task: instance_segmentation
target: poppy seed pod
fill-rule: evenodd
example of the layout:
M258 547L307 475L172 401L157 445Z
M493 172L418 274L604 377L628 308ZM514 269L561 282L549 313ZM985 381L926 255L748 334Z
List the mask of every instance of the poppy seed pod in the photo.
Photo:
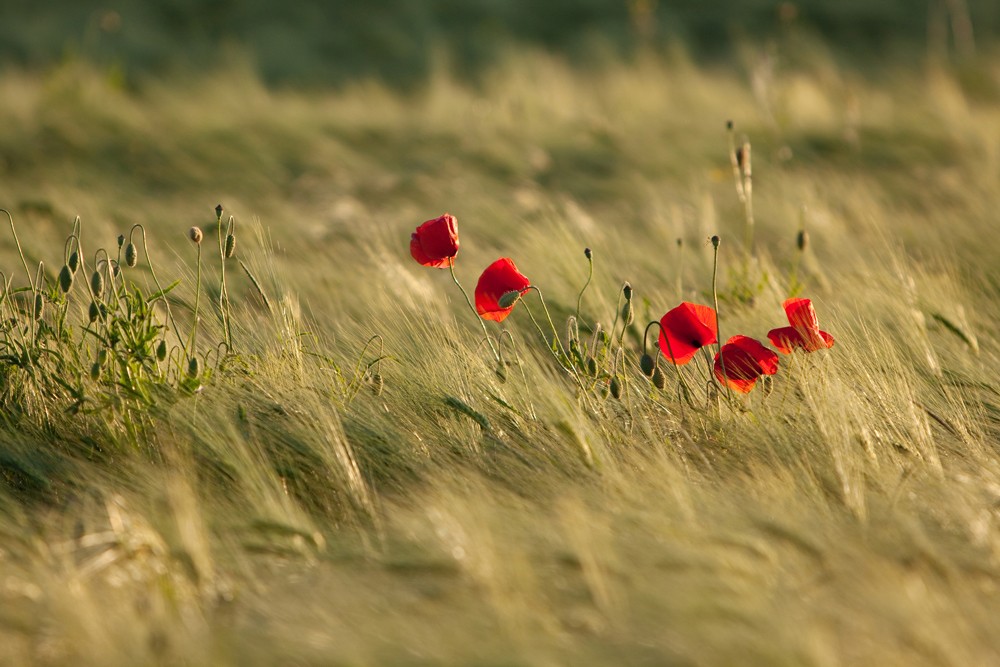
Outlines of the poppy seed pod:
M99 271L95 271L92 275L90 284L91 286L92 293L95 297L99 297L103 291L104 281L103 276Z
M647 353L644 353L640 359L639 363L641 372L648 377L652 377L656 368L656 363L653 357Z
M43 296L40 292L35 296L33 313L35 321L41 319L44 313L44 301Z
M135 267L137 264L137 251L136 247L133 243L129 243L125 250L125 259L127 266L131 267Z
M75 274L79 267L79 256L78 252L74 251L70 256L67 265L71 272Z
M502 295L496 304L502 309L512 308L517 301L521 297L521 292L517 290L512 290Z
M711 238L711 242L714 248L718 248L721 240L719 236L714 234Z
M64 265L61 270L59 276L59 285L61 290L65 293L69 292L73 283L73 273L68 265Z
M124 244L125 239L124 235L119 235L118 239L117 240L118 248L120 249Z
M97 319L100 313L99 307L96 302L92 301L89 308L88 315L90 323L94 323Z
M189 231L189 239L196 244L200 244L203 239L203 234L201 229L196 226L192 226Z
M98 362L94 362L91 367L90 372L90 376L92 380L96 382L100 378L101 372L101 366Z
M652 375L651 380L654 386L658 389L663 390L666 385L666 378L664 374L658 366L654 371Z
M587 247L584 252L587 259L591 261L593 253L591 248Z
M231 258L235 251L235 246L236 242L234 234L229 234L226 238L225 244L224 255L225 258Z
M156 349L156 356L158 360L162 362L166 358L167 354L167 346L165 340L161 340Z
M187 370L187 375L192 378L199 376L201 368L200 360L196 356L189 359Z
M380 396L382 392L384 386L384 382L383 377L377 373L372 376L372 385L371 389L374 396Z
M797 246L799 251L804 251L808 246L809 241L809 237L807 231L803 229L798 232L797 237Z
M619 399L621 397L622 387L621 383L618 377L613 377L610 383L610 393L615 399Z

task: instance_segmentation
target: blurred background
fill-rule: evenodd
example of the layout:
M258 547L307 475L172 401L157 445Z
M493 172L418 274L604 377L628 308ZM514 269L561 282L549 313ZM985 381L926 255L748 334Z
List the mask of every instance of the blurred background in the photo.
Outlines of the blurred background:
M743 41L760 42L794 29L804 37L835 46L843 59L859 62L904 61L925 50L928 44L953 42L957 51L966 55L994 44L1000 24L1000 4L994 0L801 0L795 3L770 0L391 0L359 0L278 2L274 0L49 0L1 0L0 9L0 64L35 69L78 57L118 69L129 83L146 77L228 64L235 57L249 58L267 83L327 86L374 75L401 88L419 84L434 69L435 59L446 55L455 74L471 79L518 48L529 46L564 54L575 66L594 67L650 50L668 53L681 49L701 62L716 62L738 53Z

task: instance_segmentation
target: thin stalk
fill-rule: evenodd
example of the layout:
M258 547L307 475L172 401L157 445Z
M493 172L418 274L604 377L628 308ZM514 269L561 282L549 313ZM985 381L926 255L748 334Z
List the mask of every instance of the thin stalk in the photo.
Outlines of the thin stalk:
M654 325L659 327L667 344L668 353L679 383L683 390L684 396L694 410L694 406L690 394L690 390L680 372L673 353L671 347L669 339L662 325L659 321L654 320L648 323L644 331L643 342L643 354L645 354L647 349L647 339L649 329Z
M141 224L135 224L130 232L130 243L132 235L137 228L141 231L144 253L151 276L157 289L161 296L168 318L175 333L179 340L180 332L172 313L166 294L163 294L163 289L159 282L149 255L145 229ZM163 340L166 341L166 331L163 332Z
M507 329L503 329L498 339L498 346L502 353L502 346L503 336L506 334L510 341L510 345L514 354L519 370L525 390L524 394L528 402L530 413L533 420L537 419L532 400L531 400L529 388L524 371L523 366L512 335Z
M593 276L593 262L592 251L588 247L585 253L589 263L589 273L588 278L581 291L578 297L576 312L575 315L577 320L579 322L582 299L585 292L592 280Z
M733 171L735 185L738 197L741 203L745 203L745 195L741 178L739 161L736 150L734 128L732 121L727 122L727 131L728 137L730 158Z
M183 350L185 360L189 358L189 350L196 344L196 337L199 320L198 316L200 304L201 262L202 247L201 243L197 243L197 250L196 298L191 332Z
M220 310L223 321L227 354L232 346L229 301L226 280L226 266L225 245L226 239L233 231L235 224L233 216L230 216L225 235L223 235L221 221L221 217L219 218L218 231L221 270L220 293Z
M745 140L743 146L743 178L744 176L743 188L745 195L744 204L746 219L746 254L748 258L752 256L753 252L753 239L755 226L753 210L752 189L752 177L751 146L749 140Z
M725 367L725 363L724 356L721 354L723 346L721 332L719 311L717 293L717 274L719 246L722 240L717 237L713 237L714 256L713 257L713 281L712 279L713 298L716 315L717 325L716 330L719 353L719 357L724 377L728 378ZM725 383L728 400L732 401L731 390L727 382ZM710 368L710 378L715 379L714 369Z
M454 258L449 258L449 267L453 281L462 293L469 307L473 312L476 318L480 323L487 340L493 353L495 360L499 362L500 358L499 352L493 343L490 335L486 327L485 322L476 309L465 290L459 282L454 270Z

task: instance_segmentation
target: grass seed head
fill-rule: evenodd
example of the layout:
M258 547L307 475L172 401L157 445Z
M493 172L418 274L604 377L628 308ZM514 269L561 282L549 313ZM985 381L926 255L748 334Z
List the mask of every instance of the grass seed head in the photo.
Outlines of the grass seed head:
M127 266L131 267L135 267L137 264L137 251L136 247L133 243L129 243L125 250L125 259Z
M188 233L190 240L196 244L200 244L203 239L203 233L201 229L196 226L192 226Z
M64 265L61 270L59 276L59 287L63 293L68 293L72 287L73 283L73 272L69 266L70 265Z

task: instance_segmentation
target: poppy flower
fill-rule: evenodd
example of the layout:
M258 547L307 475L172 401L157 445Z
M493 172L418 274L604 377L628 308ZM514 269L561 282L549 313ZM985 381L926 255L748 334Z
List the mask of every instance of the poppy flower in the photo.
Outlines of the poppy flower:
M424 266L436 268L448 268L451 261L457 254L459 247L459 243L456 218L450 214L445 214L435 219L429 220L420 225L411 236L410 247L411 254L416 261Z
M754 386L758 377L765 375L775 375L779 362L777 355L752 338L738 335L731 338L721 349L721 353L715 355L714 372L719 381L736 391L744 394L749 393Z
M667 359L678 365L683 365L689 362L701 347L717 342L717 320L715 311L710 307L685 302L666 313L660 321L661 327L659 342L661 352Z
M522 292L530 286L529 279L519 272L511 259L507 258L501 258L489 265L480 277L475 290L475 304L477 312L485 319L501 322L506 318L513 308L516 300L508 306L501 307L500 301L503 296L511 292Z
M832 347L834 343L833 337L826 332L820 330L816 313L809 299L795 298L786 300L783 304L790 326L771 330L768 334L768 339L782 354L790 354L794 348L801 348L808 352Z

